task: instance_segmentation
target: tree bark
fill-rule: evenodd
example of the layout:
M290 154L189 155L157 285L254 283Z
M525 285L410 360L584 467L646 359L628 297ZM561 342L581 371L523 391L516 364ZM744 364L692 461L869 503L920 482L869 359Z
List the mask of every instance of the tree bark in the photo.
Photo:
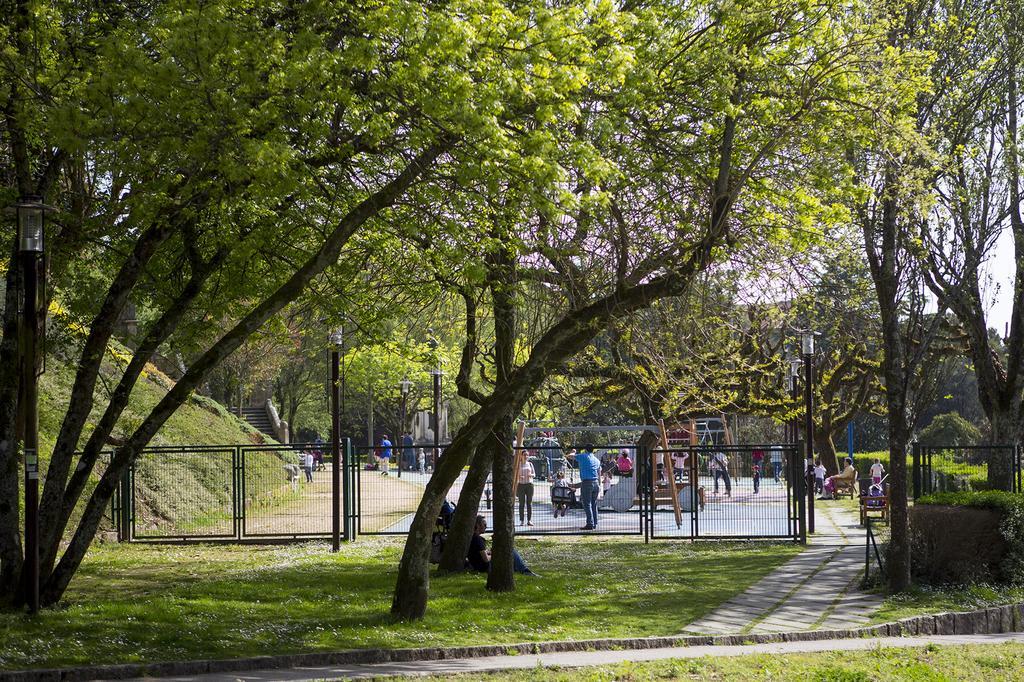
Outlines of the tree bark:
M489 591L504 592L514 591L515 587L513 554L515 526L514 462L510 445L513 437L513 415L507 414L499 422L489 437L488 447L493 450L492 464L494 496L493 529L491 555L491 565L486 586Z
M492 448L483 446L477 449L473 457L457 503L456 510L449 529L448 536L439 565L440 570L450 572L463 571L483 491L490 473L494 452Z
M13 601L19 583L23 557L20 528L19 474L20 469L16 433L19 389L20 385L18 367L18 302L21 284L20 277L21 268L7 267L5 305L3 316L3 337L0 343L0 520L0 603L8 603ZM9 263L17 263L16 250L12 248Z

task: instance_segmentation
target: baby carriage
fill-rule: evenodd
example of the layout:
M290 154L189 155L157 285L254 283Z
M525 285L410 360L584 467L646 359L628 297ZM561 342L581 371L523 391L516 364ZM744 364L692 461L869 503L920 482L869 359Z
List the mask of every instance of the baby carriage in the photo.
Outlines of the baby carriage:
M430 562L435 564L439 563L455 511L455 505L445 500L435 524L435 529L432 535Z
M551 503L554 515L558 516L560 511L564 517L565 510L577 507L577 501L575 489L568 487L553 486L551 489Z

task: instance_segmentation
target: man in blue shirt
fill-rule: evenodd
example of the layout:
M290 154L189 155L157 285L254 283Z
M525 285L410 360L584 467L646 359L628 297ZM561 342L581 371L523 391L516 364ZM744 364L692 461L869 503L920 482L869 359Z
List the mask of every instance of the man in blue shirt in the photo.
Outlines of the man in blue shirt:
M598 522L598 497L600 468L601 462L589 449L575 454L575 459L579 468L581 482L575 485L581 490L581 501L583 505L586 518L586 525L580 530L595 530Z
M380 468L382 476L389 476L389 464L392 453L392 444L386 434L382 436L380 444Z

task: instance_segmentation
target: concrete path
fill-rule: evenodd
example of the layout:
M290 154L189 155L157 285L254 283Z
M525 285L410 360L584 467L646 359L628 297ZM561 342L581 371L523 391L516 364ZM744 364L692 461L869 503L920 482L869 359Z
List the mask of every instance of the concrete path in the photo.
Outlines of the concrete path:
M541 667L579 667L614 664L630 661L644 661L752 655L867 650L879 647L921 647L931 644L946 645L1024 643L1024 633L1009 634L934 636L891 638L866 638L744 645L740 646L700 646L650 649L570 652L533 655L503 656L396 663L361 664L252 671L187 677L168 677L161 680L193 680L205 682L227 682L237 680L249 682L317 680L361 679L400 676L415 677L433 675L480 674L502 670L520 670Z
M881 606L881 596L860 592L858 587L863 571L863 534L854 511L831 505L821 504L816 507L816 533L810 537L807 549L741 594L726 602L709 614L687 626L684 634L718 634L791 632L815 629L843 629L866 625L872 613Z

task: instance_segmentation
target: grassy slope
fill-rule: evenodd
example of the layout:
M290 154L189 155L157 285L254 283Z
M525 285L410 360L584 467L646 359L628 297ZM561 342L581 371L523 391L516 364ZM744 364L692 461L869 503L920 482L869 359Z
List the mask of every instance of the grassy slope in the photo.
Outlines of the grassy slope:
M178 519L184 516L214 516L217 523L230 493L226 485L231 475L230 454L210 455L178 454L146 455L137 466L136 482L139 493L137 516L142 526L151 525L158 519ZM162 426L151 445L242 444L262 442L263 436L246 423L229 413L222 405L208 398L194 395ZM44 467L55 443L70 396L75 374L74 366L49 356L45 373L40 378L39 422L40 426L40 456ZM147 365L113 434L116 439L123 439L134 430L174 383L152 365ZM107 404L108 391L112 391L120 375L119 365L127 355L127 350L112 342L96 391L96 403L91 411L80 442L84 443L100 418ZM256 479L281 479L279 465L267 465L252 473Z
M401 547L400 539L365 538L331 555L321 543L281 547L231 546L94 546L59 609L45 611L34 618L0 614L0 668L196 658L216 658L369 647L408 647L674 634L800 551L795 545L690 544L670 542L647 545L633 540L520 541L523 557L543 577L518 579L516 593L489 594L479 573L433 578L428 616L419 623L393 623L388 615Z

